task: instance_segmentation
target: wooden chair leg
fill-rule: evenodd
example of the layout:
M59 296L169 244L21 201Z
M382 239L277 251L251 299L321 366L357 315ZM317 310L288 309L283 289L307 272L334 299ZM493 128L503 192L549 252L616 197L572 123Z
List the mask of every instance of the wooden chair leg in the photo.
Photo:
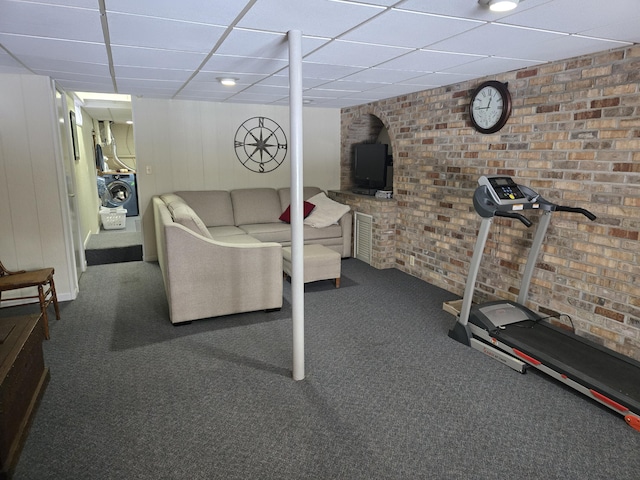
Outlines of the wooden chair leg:
M60 320L60 313L58 303L57 295L54 282L53 277L52 277L49 283L53 302L57 320Z
M340 277L339 277L335 279L335 287L338 288L340 287Z
M50 338L49 333L48 318L46 305L45 298L43 290L43 286L41 283L38 287L38 293L41 310L43 322L44 335L47 340Z

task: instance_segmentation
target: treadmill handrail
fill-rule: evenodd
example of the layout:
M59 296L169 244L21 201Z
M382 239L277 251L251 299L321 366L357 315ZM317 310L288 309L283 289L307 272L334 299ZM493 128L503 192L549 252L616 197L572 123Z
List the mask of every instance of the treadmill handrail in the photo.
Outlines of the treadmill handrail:
M532 223L528 218L521 214L510 211L505 211L497 210L494 212L494 216L514 218L518 220L522 223L527 227L531 227Z
M583 208L577 207L573 207L558 205L556 205L555 211L561 211L577 213L583 214L585 216L590 220L593 221L597 218L593 213Z

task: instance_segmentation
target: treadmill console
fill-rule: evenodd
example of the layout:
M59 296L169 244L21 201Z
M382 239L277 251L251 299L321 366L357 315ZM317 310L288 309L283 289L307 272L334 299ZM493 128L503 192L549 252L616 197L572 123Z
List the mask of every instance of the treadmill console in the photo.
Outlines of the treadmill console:
M497 176L491 177L483 176L479 178L478 182L480 186L486 186L488 191L495 202L499 205L509 205L519 203L528 202L529 200L523 193L518 185L514 182L512 178L505 176Z

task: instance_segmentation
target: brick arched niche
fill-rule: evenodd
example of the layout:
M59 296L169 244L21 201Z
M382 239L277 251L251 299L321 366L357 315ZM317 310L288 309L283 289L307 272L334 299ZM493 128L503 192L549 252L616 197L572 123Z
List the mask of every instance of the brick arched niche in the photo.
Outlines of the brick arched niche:
M341 131L342 131L341 169L340 190L351 190L354 186L353 172L354 158L354 145L360 143L386 143L388 146L388 151L395 161L395 143L392 132L384 116L381 118L373 112L361 111L353 111L353 115L345 115L343 110Z

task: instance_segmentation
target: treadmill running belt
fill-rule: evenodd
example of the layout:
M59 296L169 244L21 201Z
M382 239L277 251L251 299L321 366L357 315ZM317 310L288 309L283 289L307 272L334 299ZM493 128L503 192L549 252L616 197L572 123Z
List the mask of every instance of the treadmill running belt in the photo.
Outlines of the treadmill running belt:
M510 325L506 329L496 332L495 336L505 343L524 352L541 361L548 366L571 377L594 382L591 387L605 386L609 392L616 392L625 396L634 404L636 409L640 409L640 365L632 359L619 358L615 352L608 353L602 347L582 338L570 333L566 333L542 322L522 322Z

